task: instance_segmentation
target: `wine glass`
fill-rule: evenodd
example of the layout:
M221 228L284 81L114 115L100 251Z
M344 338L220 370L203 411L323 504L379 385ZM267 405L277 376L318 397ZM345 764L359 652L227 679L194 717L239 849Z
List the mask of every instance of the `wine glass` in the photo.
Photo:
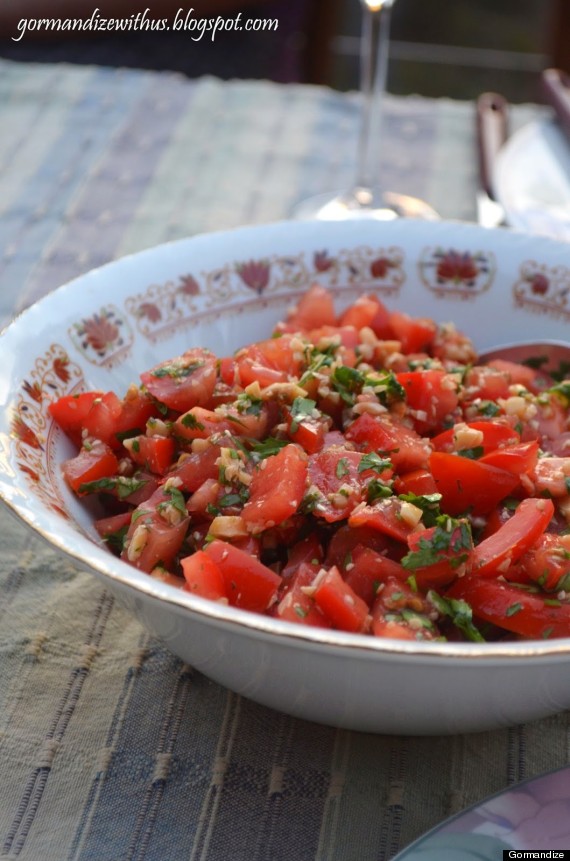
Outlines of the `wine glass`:
M382 189L379 177L379 161L377 147L381 132L388 63L390 12L395 0L360 0L363 12L360 58L361 91L363 102L357 157L357 173L354 186L343 193L320 195L301 202L294 211L294 218L305 219L338 220L360 217L372 217L382 220L390 220L402 216L434 220L438 219L437 213L426 203L416 198Z

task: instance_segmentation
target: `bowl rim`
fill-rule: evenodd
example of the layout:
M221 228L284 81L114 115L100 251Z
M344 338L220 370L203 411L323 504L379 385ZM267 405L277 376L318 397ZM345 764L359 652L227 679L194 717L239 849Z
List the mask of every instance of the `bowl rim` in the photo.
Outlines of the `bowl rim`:
M317 628L293 623L201 598L174 586L156 579L111 554L107 549L85 534L59 522L51 529L38 523L31 507L19 496L14 501L0 469L0 500L12 515L59 552L75 561L79 567L128 590L143 594L146 598L166 604L178 611L190 611L189 622L192 614L202 617L219 626L231 625L258 637L280 638L293 646L324 646L327 651L339 650L359 653L373 658L380 656L419 660L423 662L449 659L464 661L467 666L474 662L526 661L530 658L570 657L570 637L536 640L488 642L484 643L409 641ZM57 305L65 295L87 279L104 275L107 270L129 265L131 261L166 253L172 248L189 244L217 242L227 236L285 231L293 225L306 225L305 230L322 226L322 222L292 222L286 220L258 225L249 225L197 234L167 241L102 264L62 284L17 313L0 331L0 348L4 346L3 341L25 324L28 315L37 315L45 305ZM489 230L478 225L458 220L442 220L435 222L420 222L431 233L449 227L475 235L489 234ZM522 240L559 249L566 243L548 237L527 235L520 231L502 228L499 236L508 243ZM43 515L49 519L58 517L37 500ZM332 222L332 231L342 230L348 222ZM65 541L66 534L74 540L70 544ZM404 223L412 220L398 219ZM10 389L5 396L10 398Z

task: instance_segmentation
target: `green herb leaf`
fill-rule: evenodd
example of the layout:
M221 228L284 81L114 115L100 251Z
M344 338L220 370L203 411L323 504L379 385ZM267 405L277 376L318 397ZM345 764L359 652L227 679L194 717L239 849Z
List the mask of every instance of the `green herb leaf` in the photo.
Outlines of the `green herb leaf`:
M483 446L477 446L475 447L459 449L457 451L458 455L472 460L476 460L483 456L484 452Z
M358 472L360 473L366 470L372 470L378 473L381 473L392 467L392 463L390 459L383 458L376 452L370 452L362 456L358 468Z
M195 416L191 412L187 412L181 417L180 421L183 426L192 429L196 429L201 431L205 431L205 426L197 420Z
M414 571L419 568L428 567L444 560L449 560L450 564L454 569L467 560L473 546L470 524L465 520L457 520L446 515L442 515L436 518L436 524L429 537L420 537L417 550L411 551L402 558L401 563L406 569Z
M184 378L194 373L194 372L205 364L203 361L197 361L188 364L188 365L179 364L175 362L171 364L165 365L151 372L151 376L158 378L170 377L175 379Z
M467 639L474 642L485 642L484 638L481 633L473 623L472 618L472 610L469 604L465 601L461 599L445 598L441 596L433 590L427 592L427 597L441 615L449 617L454 625L463 632Z
M347 458L341 457L336 464L336 468L335 472L338 479L340 479L349 474L350 472L349 464Z
M289 440L283 440L271 437L269 437L262 441L253 441L251 445L251 451L261 459L277 454L283 447L289 444Z
M435 493L419 495L412 492L404 494L400 494L399 498L404 501L408 502L421 509L422 513L422 520L425 526L430 527L436 525L438 517L441 517L440 504L442 497L441 493Z
M290 432L295 433L298 429L300 422L307 418L311 418L316 408L316 402L312 399L297 397L294 400L291 406L291 415L292 421L290 427Z

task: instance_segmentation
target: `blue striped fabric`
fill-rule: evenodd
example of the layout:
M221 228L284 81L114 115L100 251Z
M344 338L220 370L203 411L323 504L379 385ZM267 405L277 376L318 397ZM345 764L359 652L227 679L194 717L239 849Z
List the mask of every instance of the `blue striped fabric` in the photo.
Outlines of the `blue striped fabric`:
M80 572L0 511L0 859L28 861L385 861L426 829L491 792L568 761L569 718L565 713L531 725L474 736L423 738L384 737L342 731L296 720L252 703L221 688L175 658L106 593L98 581ZM304 196L350 182L354 170L356 98L317 88L203 78L191 82L176 75L0 63L0 314L3 319L62 282L116 256L197 231L282 218ZM474 217L473 105L411 98L389 100L383 161L390 185L428 199L444 216ZM517 124L537 114L530 105L514 111Z

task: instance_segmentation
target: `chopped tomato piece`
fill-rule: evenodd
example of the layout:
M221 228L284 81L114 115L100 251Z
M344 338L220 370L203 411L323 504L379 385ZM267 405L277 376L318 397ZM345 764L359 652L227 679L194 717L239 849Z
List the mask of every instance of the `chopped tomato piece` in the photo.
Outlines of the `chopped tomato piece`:
M439 638L439 632L430 618L430 608L425 598L412 590L406 583L395 577L388 577L379 591L372 607L372 635L407 640L433 640Z
M525 638L540 639L570 636L570 603L553 600L550 596L537 594L519 588L500 579L489 579L472 574L456 580L447 593L449 597L465 600L471 607L475 616Z
M412 574L418 587L422 590L437 589L450 583L460 575L464 575L471 563L473 544L470 529L466 521L448 519L446 523L427 528L423 531L412 532L408 537L409 554L402 560L404 567Z
M378 338L385 339L394 336L389 322L390 314L382 302L375 295L362 295L351 306L344 311L340 318L339 324L343 326L350 325L359 331L365 327L371 328Z
M224 578L218 565L201 549L182 559L181 564L186 584L185 588L193 594L216 601L227 601L227 593Z
M312 532L308 536L294 544L289 549L286 563L281 571L281 575L285 581L290 579L301 565L305 563L318 570L323 558L323 550L316 533Z
M121 557L143 571L149 572L159 565L170 568L183 543L188 528L189 520L182 495L175 489L166 490L161 487L147 500L137 507L133 513Z
M133 461L153 473L164 476L171 466L175 451L175 444L173 438L161 436L141 436L132 437L125 441L125 445Z
M413 419L415 429L421 433L432 431L453 416L458 405L458 386L454 376L443 371L430 369L404 372L397 374L397 380L404 388L409 412Z
M520 484L520 478L511 472L456 454L434 451L430 457L430 468L438 489L442 496L441 509L452 515L470 512L476 515L485 514L491 511Z
M483 456L479 462L494 466L520 476L532 472L537 465L539 452L539 445L537 440L532 441L497 449Z
M394 483L394 488L398 494L404 494L413 493L417 495L430 495L437 492L437 486L431 473L426 469L418 469L407 472L402 475L396 476Z
M336 316L333 299L330 292L320 285L314 284L302 296L293 311L287 317L285 323L278 326L276 330L288 332L307 331L323 325L336 325Z
M242 515L247 524L255 531L260 531L268 526L282 523L296 513L305 493L307 470L307 457L298 446L291 444L284 447L276 454L265 459L254 472L249 490L249 498L243 509Z
M337 568L333 566L330 570L322 569L313 583L314 589L314 599L317 605L334 627L344 631L357 632L363 632L369 627L369 612L367 604L351 589L341 576Z
M207 545L205 552L216 564L222 572L230 604L245 609L261 612L265 612L276 598L278 589L281 582L281 577L258 560L239 548L223 541L216 539Z
M522 557L520 561L520 566L529 579L537 583L547 592L558 591L570 591L570 535L544 533Z
M83 422L83 429L87 436L101 441L113 448L118 449L122 445L115 435L122 409L122 405L118 396L112 392L107 392L100 398L95 399Z
M382 416L374 417L367 413L363 413L346 429L346 438L356 444L364 451L378 451L390 458L397 472L402 473L427 466L431 447L428 441L421 438L417 432L410 428Z
M357 505L361 503L366 494L366 482L375 476L374 470L367 466L367 455L338 446L324 449L309 458L308 477L311 508L314 515L331 523L346 519ZM392 470L380 467L382 476L389 477ZM377 458L378 462L382 465L382 458Z
M370 606L373 602L377 593L381 586L388 578L393 577L403 582L410 575L402 565L386 556L373 550L372 548L359 545L354 550L350 561L346 567L344 577L345 581L353 590L362 599Z
M522 501L513 514L495 533L478 544L472 553L472 571L480 577L486 577L502 573L518 560L533 545L546 529L554 513L554 506L551 500L529 498Z
M429 347L433 342L437 332L437 327L433 321L425 318L414 318L403 312L394 311L390 314L389 323L394 335L401 343L401 351L404 353L418 353L423 351Z
M349 526L359 527L364 526L369 526L399 541L406 542L409 534L414 530L418 522L414 522L402 512L408 512L409 508L405 508L408 504L396 497L389 497L380 500L372 505L363 505L357 508L349 517Z
M118 461L116 456L106 444L99 441L95 442L82 449L76 456L64 462L62 467L64 476L71 489L77 493L81 493L80 487L85 484L115 475L118 469Z
M275 615L282 620L295 622L314 627L331 628L331 622L323 613L309 592L318 571L313 565L302 563L299 568L277 607Z
M81 444L81 433L85 419L95 401L103 397L104 393L99 391L90 391L61 396L55 401L49 404L48 411L57 423L71 439L79 445Z
M520 435L507 422L479 421L465 423L461 422L433 437L431 442L435 450L447 452L456 452L464 450L481 449L481 455L485 455L500 447L512 446L520 442Z
M213 394L217 373L217 358L207 349L190 349L181 356L161 363L150 370L141 374L141 380L150 394L170 408L184 413L193 407L206 405Z

